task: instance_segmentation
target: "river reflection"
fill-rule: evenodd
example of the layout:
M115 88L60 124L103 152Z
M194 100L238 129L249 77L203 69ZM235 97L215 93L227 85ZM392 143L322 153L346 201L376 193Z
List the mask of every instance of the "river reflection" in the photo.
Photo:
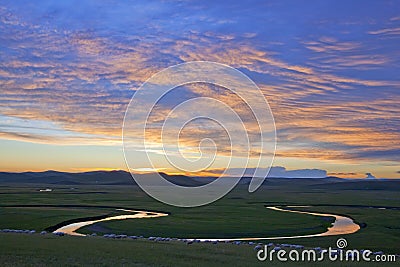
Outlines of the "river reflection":
M122 209L118 209L116 210L122 211L135 213L136 214L131 214L112 216L103 219L86 221L74 223L61 227L53 232L62 232L69 235L78 236L86 236L85 234L81 234L76 232L80 228L100 222L115 220L136 219L141 218L139 219L148 218L153 218L167 216L169 215L165 213L155 212L141 211Z
M321 213L301 211L294 210L288 209L281 207L270 206L265 208L269 209L284 212L291 212L295 213L306 214L316 216L328 216L336 218L334 222L325 232L321 233L305 235L282 236L276 237L254 237L250 238L246 237L242 238L217 239L198 239L201 241L209 240L212 241L253 241L262 240L283 239L306 238L325 236L338 235L342 235L349 234L357 232L360 228L360 226L354 222L351 218L339 215L332 214L326 213ZM292 208L299 208L310 207L312 206L286 206Z
M278 237L242 237L222 239L220 238L198 238L197 240L203 241L207 240L212 241L253 241L258 240L281 239L306 238L317 237L321 236L342 235L354 233L360 229L360 226L354 222L351 218L339 215L324 213L309 212L287 209L288 207L292 208L311 207L309 206L293 206L281 207L271 206L266 208L271 210L283 212L288 212L318 216L328 216L336 218L334 222L325 232L321 233L305 235L282 236ZM134 210L119 209L117 210L134 213L136 214L130 214L111 216L103 219L79 222L70 224L62 227L53 232L62 232L69 235L80 236L84 236L86 235L75 232L80 228L100 222L115 220L155 218L160 217L168 216L168 214L159 212L140 211ZM195 240L191 238L187 240Z

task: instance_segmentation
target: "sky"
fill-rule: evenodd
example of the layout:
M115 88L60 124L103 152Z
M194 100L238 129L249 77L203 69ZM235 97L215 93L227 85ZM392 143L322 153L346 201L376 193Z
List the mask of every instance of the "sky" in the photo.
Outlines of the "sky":
M130 100L142 83L159 71L176 64L194 61L211 61L226 64L240 70L256 83L269 103L275 121L277 144L273 165L291 170L314 169L325 171L327 175L354 178L370 173L381 178L400 178L400 34L400 1L231 1L92 1L13 1L0 2L0 171L41 171L45 170L76 171L127 169L122 149L121 130L125 112ZM154 116L159 118L180 101L195 96L215 96L229 104L239 106L235 97L221 89L206 85L180 87L159 105ZM203 135L221 132L207 124L203 133L198 123L189 128L181 146L194 148L200 131ZM208 176L219 172L220 165L216 165L200 174ZM155 169L175 173L171 168L160 162ZM155 155L163 156L159 147L155 147ZM137 157L139 162L142 155L139 150ZM143 170L152 167L143 165Z

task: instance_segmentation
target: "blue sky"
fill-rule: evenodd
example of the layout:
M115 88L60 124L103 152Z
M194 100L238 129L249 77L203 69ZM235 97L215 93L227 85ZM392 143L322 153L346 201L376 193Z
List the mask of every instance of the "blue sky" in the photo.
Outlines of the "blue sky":
M229 3L225 1L2 1L0 10L0 169L10 171L55 169L71 171L99 169L126 169L121 150L121 127L125 110L136 89L154 73L175 64L196 60L207 60L227 64L240 70L256 82L268 100L276 121L278 143L274 165L294 169L318 168L349 177L363 177L367 171L379 177L399 178L400 164L400 77L400 53L398 48L400 35L400 1L252 1ZM47 152L57 156L47 157ZM44 160L38 161L38 154Z

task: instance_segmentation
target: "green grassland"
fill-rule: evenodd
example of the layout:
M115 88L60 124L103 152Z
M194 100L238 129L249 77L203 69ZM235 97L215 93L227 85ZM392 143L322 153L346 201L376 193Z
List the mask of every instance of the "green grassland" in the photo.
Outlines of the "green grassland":
M330 262L326 260L322 262L280 262L276 259L272 262L267 261L263 262L258 261L253 246L245 245L222 244L214 245L204 243L188 245L180 242L153 242L145 240L110 240L99 237L66 237L5 234L0 234L0 258L1 266L7 267L12 266L286 266L290 265L295 266L399 266L396 262L387 263L376 265L358 262Z
M330 218L268 210L264 205L312 205L298 209L346 215L367 226L356 233L344 236L348 240L349 248L368 249L390 253L400 254L400 209L378 209L378 207L400 207L399 189L391 183L380 182L376 185L354 184L349 186L318 183L307 181L286 181L268 184L253 194L248 193L245 186L238 187L222 199L212 204L197 208L176 208L156 201L146 195L136 186L81 185L77 186L52 185L53 192L37 192L43 185L31 184L3 184L0 188L0 228L29 229L42 230L68 220L96 216L121 213L117 208L161 211L170 213L167 217L104 222L81 229L81 233L121 233L133 235L191 238L263 237L299 235L323 232L332 223ZM2 266L28 265L32 266L51 265L101 265L174 266L178 265L197 266L201 265L214 266L220 265L251 266L258 264L253 246L225 244L198 244L188 245L178 242L152 242L144 240L111 240L100 237L64 237L0 233L0 261ZM302 244L308 247L325 247L334 246L338 236L271 241L278 243ZM340 263L331 263L340 267Z

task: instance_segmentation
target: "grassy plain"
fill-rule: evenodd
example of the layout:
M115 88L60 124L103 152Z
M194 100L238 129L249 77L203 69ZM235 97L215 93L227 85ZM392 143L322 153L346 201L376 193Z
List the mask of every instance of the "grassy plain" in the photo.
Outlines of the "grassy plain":
M367 226L356 233L344 236L348 242L348 248L368 249L400 255L400 200L398 184L380 182L372 186L361 183L348 185L329 184L303 180L305 181L288 181L268 183L255 193L249 194L244 186L240 186L222 199L212 204L197 208L179 208L166 205L152 199L135 186L78 185L73 188L63 185L52 185L53 192L37 192L44 185L30 184L1 184L0 189L0 228L42 230L68 220L108 214L118 214L117 208L160 211L169 213L168 217L104 222L81 229L81 233L122 233L132 235L190 238L261 237L282 236L317 233L324 231L330 224L329 218L267 210L264 205L311 205L300 209L346 215ZM0 233L0 260L2 266L24 265L29 266L54 265L106 265L167 266L180 265L184 266L217 265L250 266L258 264L253 246L225 244L198 244L188 245L177 242L152 242L145 240L111 240L100 237L64 237ZM308 247L325 247L334 246L338 236L271 241L278 243L302 244ZM340 263L331 263L335 266L341 266ZM342 266L349 266L348 262Z

